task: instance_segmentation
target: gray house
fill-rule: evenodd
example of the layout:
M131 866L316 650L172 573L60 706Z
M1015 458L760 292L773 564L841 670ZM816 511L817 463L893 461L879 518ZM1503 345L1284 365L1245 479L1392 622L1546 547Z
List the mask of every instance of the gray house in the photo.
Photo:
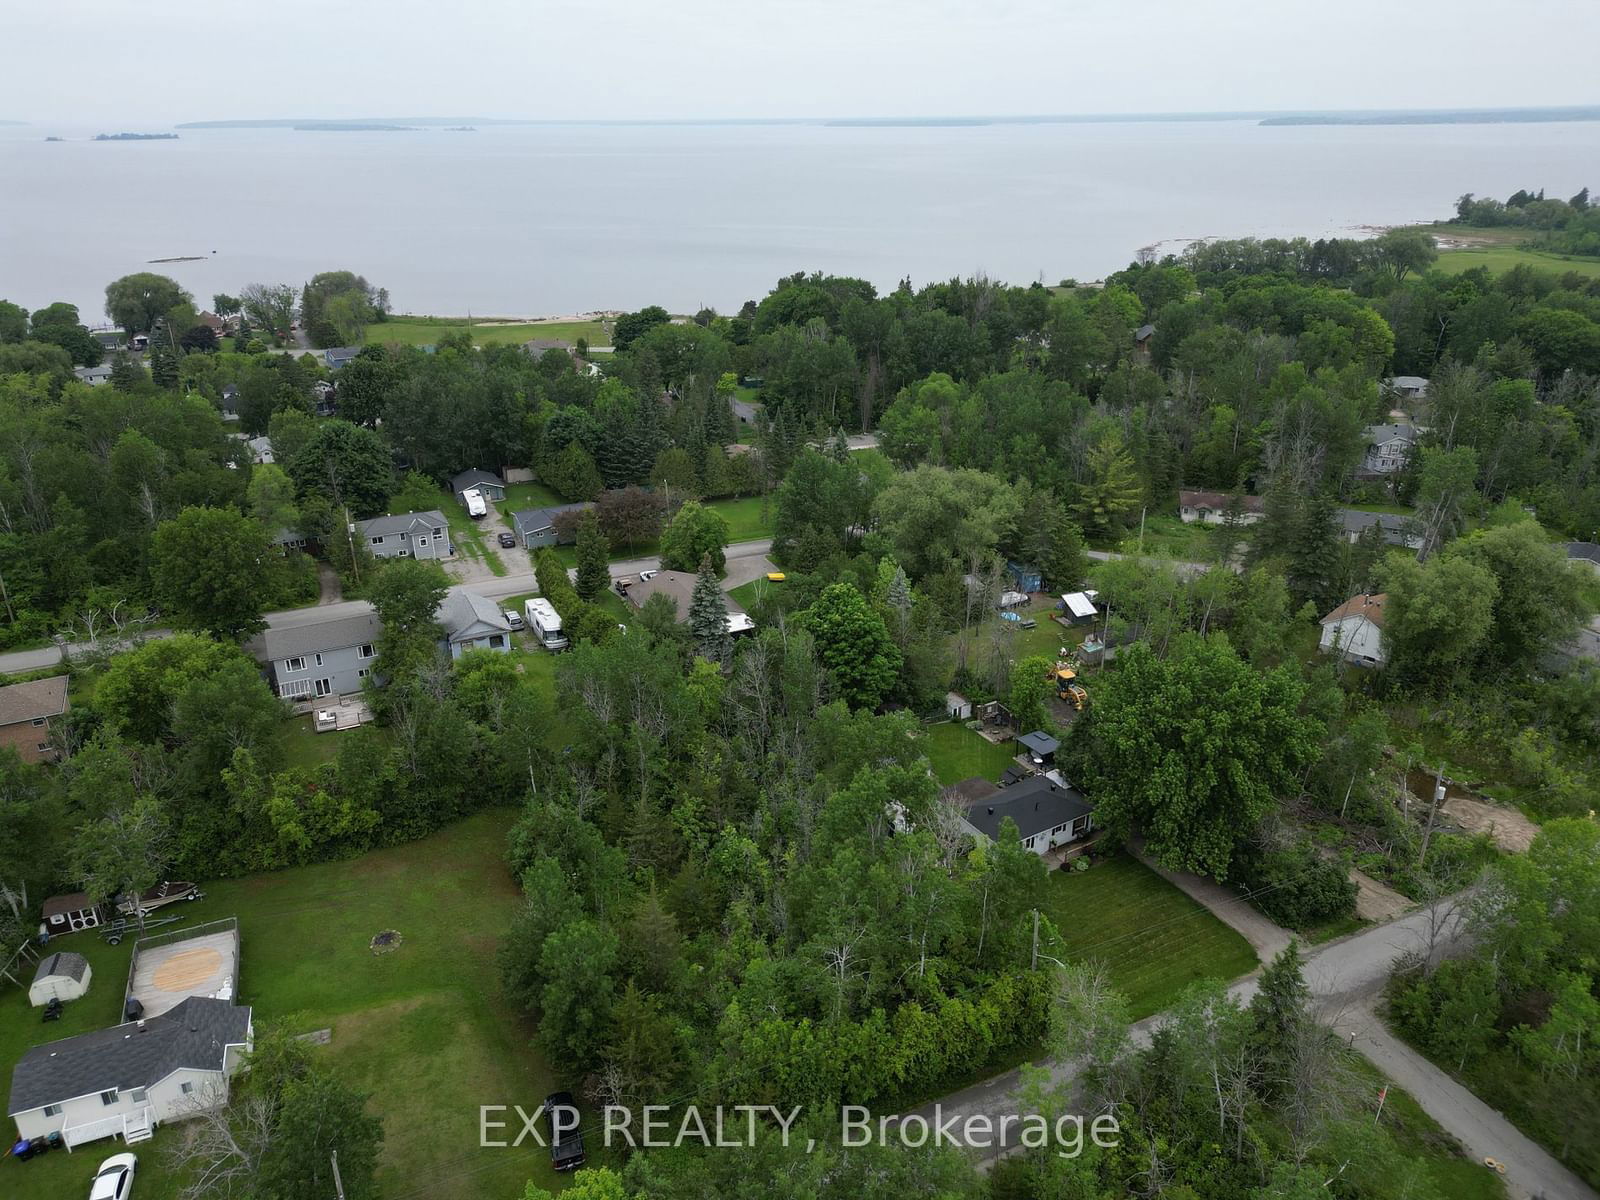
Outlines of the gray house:
M1566 552L1569 563L1581 563L1600 573L1600 544L1589 542L1568 542L1566 546Z
M1343 531L1348 541L1354 543L1370 528L1377 527L1381 532L1381 538L1385 545L1399 546L1416 549L1423 545L1421 530L1414 519L1391 514L1374 513L1350 509L1340 509L1339 516Z
M481 649L509 652L513 647L510 624L505 614L495 602L473 592L455 589L447 594L438 611L438 620L445 633L444 645L453 659L470 650Z
M593 506L586 501L543 508L522 510L512 513L512 524L514 533L524 548L529 549L556 545L562 540L555 529L555 518L562 513L577 510L586 510Z
M74 369L73 374L77 380L91 386L98 386L110 382L112 374L111 366L103 364L91 367L79 367Z
M1369 476L1384 476L1395 473L1404 467L1413 446L1420 438L1415 426L1394 424L1368 426L1365 431L1367 446L1360 473Z
M324 350L323 355L325 363L331 368L337 369L356 358L361 352L361 347L337 347Z
M453 555L446 518L437 510L379 517L355 523L354 534L363 539L374 558L412 557L420 559L438 559Z
M269 628L245 644L245 649L263 664L277 695L288 701L359 693L372 670L377 654L376 644L383 628L377 614L371 610L353 615L316 620L286 628Z
M505 498L506 486L502 478L496 474L479 468L474 468L460 473L453 477L450 483L452 493L465 505L464 493L470 489L477 489L487 502L498 502Z
M997 788L986 780L974 779L958 785L958 793L966 803L962 826L978 841L992 841L998 838L1003 821L1009 817L1015 824L1024 847L1041 856L1055 847L1086 837L1093 829L1093 806L1081 792L1046 775L1036 775L1002 788Z

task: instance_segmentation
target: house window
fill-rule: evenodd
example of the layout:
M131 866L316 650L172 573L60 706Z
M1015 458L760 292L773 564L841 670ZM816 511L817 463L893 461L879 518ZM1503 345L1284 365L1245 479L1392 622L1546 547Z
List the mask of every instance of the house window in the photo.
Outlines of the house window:
M37 750L42 753L48 753L51 749L50 744L46 742L37 743Z
M302 657L295 657L285 660L284 665L285 672L296 672L303 671L306 667L306 660Z
M498 634L490 636L489 643L492 648L501 648L505 646L505 640L503 636Z
M194 1084L189 1081L185 1081L180 1084L180 1094L187 1095L191 1094L194 1090Z
M1024 842L1025 847L1032 850L1035 846L1037 834L1027 838Z
M425 536L420 536L417 540L417 546L420 548L425 547L429 545L429 538Z
M110 1106L118 1103L119 1095L117 1089L111 1089L100 1094L100 1098L102 1102L103 1106Z
M47 718L34 718L31 723L33 727L41 727L47 725Z
M323 655L319 653L314 654L315 664L319 667L323 665Z
M384 537L380 535L370 538L370 544L376 546L384 544Z
M61 1105L55 1104L44 1106L43 1115L48 1118L59 1116L63 1110Z
M370 658L374 657L376 653L374 644L363 644L358 649L358 657L363 658Z
M368 676L369 672L367 668L359 668L357 674L359 678L365 678Z
M331 680L327 678L322 678L315 681L315 690L317 696L322 697L331 694Z

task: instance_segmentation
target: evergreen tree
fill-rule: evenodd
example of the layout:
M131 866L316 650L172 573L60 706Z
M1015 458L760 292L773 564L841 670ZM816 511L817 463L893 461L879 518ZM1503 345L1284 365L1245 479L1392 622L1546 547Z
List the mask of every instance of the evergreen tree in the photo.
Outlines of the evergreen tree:
M597 512L590 508L579 520L576 539L576 574L575 589L582 599L592 602L604 592L610 581L609 566L609 544L601 528Z
M1281 1096L1289 1085L1292 1065L1301 1039L1313 1019L1310 1013L1310 992L1303 976L1303 957L1299 942L1293 939L1263 971L1257 992L1248 1009L1252 1022L1252 1040L1259 1058L1260 1090L1269 1097Z
M1326 612L1346 597L1336 594L1345 548L1333 501L1323 493L1306 499L1300 504L1288 549L1289 559L1285 576L1296 608L1309 601L1321 612Z
M1139 507L1144 493L1132 461L1119 436L1111 433L1089 449L1086 464L1086 477L1079 485L1079 493L1074 509L1085 529L1105 534L1119 529L1128 515Z
M170 350L163 346L152 350L150 358L151 377L157 386L165 390L173 390L178 386L179 374L176 359Z
M732 648L727 626L728 608L711 555L707 554L702 559L691 598L688 620L693 646L696 654L720 666L725 666L731 659Z

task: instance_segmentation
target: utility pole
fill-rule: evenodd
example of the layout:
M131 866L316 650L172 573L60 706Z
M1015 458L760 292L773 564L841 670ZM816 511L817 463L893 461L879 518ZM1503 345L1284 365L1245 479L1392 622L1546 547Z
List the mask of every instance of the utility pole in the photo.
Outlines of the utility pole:
M337 1158L337 1149L331 1150L331 1162L337 1200L345 1200L345 1193L342 1184Z
M1426 856L1434 829L1437 815L1445 798L1446 790L1442 782L1442 765L1436 770L1436 782L1420 852L1418 864L1420 868L1425 862Z

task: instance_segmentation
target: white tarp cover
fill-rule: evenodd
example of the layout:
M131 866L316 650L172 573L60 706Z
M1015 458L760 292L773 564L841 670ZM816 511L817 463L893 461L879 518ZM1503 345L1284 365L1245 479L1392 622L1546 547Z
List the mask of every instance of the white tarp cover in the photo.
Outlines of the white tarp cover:
M1082 618L1094 616L1097 611L1089 595L1083 592L1076 592L1062 595L1062 600L1068 611L1072 616Z

